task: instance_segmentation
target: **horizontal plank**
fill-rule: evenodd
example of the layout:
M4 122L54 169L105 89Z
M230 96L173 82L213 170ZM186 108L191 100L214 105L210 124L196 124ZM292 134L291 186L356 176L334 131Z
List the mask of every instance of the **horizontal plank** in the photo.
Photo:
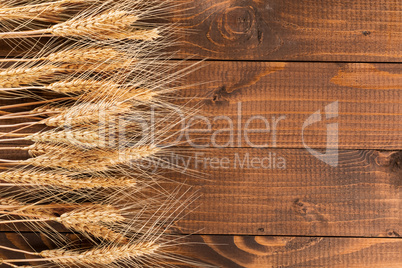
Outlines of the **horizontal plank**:
M180 57L193 57L230 60L259 60L300 61L395 62L401 62L402 41L402 3L398 0L390 0L385 2L372 0L340 1L328 0L303 2L296 0L272 0L268 1L252 0L243 1L229 0L181 0L176 11L172 11L172 22L182 25L178 38L181 42L179 46L173 49L180 51ZM17 55L32 49L32 46L21 46L20 50L16 46L17 42L11 42L7 40L0 40L0 56ZM44 37L43 44L47 41Z
M208 62L188 75L180 82L189 87L180 91L188 108L200 107L199 112L186 121L187 127L173 128L174 132L180 132L173 136L172 140L179 140L181 146L204 147L231 147L302 148L365 149L398 150L402 149L402 66L397 64L361 64L309 63L289 63L279 62L271 63L249 62ZM21 100L6 101L16 103ZM5 99L0 104L6 105Z
M297 149L227 149L208 149L193 151L179 150L177 156L167 155L153 166L157 173L166 167L167 162L181 167L181 171L165 175L170 179L192 186L192 190L187 193L181 192L185 197L198 192L199 197L181 214L180 220L174 221L173 232L185 234L280 235L303 236L347 236L370 237L402 237L402 205L401 188L402 178L401 151L347 150L339 152L337 167L333 167L321 161L305 150ZM176 191L176 184L159 185L171 192ZM19 225L19 231L32 231L28 227ZM61 225L55 225L55 230L66 231ZM0 231L10 230L4 225L0 225Z
M202 58L233 60L326 61L393 62L401 62L402 38L402 4L399 0L381 1L371 1L361 0L340 2L331 0L314 1L282 0L259 1L255 0L240 1L232 0L204 0L196 1L186 0L181 13L175 16L175 21L184 24L189 31L184 37L184 43L180 48L183 55L198 55Z
M194 235L187 238L189 244L180 246L180 250L193 257L195 261L223 268L232 268L241 267L254 268L265 267L269 268L302 267L332 267L336 268L347 267L362 268L375 267L400 267L402 263L400 256L400 252L402 248L402 239L381 239L341 238L307 237L280 237L258 236L222 236ZM25 233L22 237L16 234L0 233L0 240L2 245L23 250L31 251L30 245L38 251L56 247L45 238L35 234ZM27 258L23 254L0 250L0 257L4 259L14 259Z
M170 178L188 183L200 192L200 196L189 210L189 214L175 224L177 231L183 233L214 234L267 235L326 236L402 237L402 204L401 189L402 177L400 161L402 152L358 151L340 151L339 156L339 167L332 167L319 160L304 150L233 149L212 149L191 153L186 160L186 164L190 163L188 170L179 176L175 174ZM205 178L191 179L189 170L198 170Z
M195 236L191 238L201 244L194 247L194 254L197 259L224 268L239 268L243 267L252 268L258 268L262 267L271 268L298 268L303 267L307 268L318 267L354 268L401 267L402 261L400 257L400 253L402 249L402 239L368 239L344 238L300 237L279 237L257 236Z
M383 149L398 150L402 149L402 66L397 64L361 64L307 63L298 63L222 62L207 62L204 67L188 75L184 81L185 85L197 85L182 92L184 96L195 100L201 108L199 114L208 118L192 121L191 126L182 139L188 145L191 140L196 145L212 147L254 147L259 146L285 148L325 148L329 145L345 149ZM320 117L315 123L309 122L317 111ZM204 130L197 133L194 129Z

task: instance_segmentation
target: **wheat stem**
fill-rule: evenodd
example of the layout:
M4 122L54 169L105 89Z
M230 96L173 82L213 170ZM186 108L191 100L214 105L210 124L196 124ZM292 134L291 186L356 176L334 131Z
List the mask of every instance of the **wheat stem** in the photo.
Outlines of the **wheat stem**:
M92 172L105 172L117 166L131 163L131 162L147 158L156 154L161 150L155 146L141 146L138 147L127 149L120 151L105 151L101 152L97 151L76 151L66 150L62 152L55 152L51 154L40 155L40 156L23 161L24 163L40 167L61 168L69 170Z
M10 32L0 33L0 39L20 38L24 38L49 34L61 37L77 37L86 36L91 38L100 40L119 39L128 39L150 41L154 40L160 37L158 29L146 30L133 30L127 29L138 20L137 16L133 15L128 12L119 10L111 10L102 14L90 16L86 18L75 18L65 22L57 24L47 29L34 30L17 32Z
M11 109L23 107L27 106L31 106L43 104L56 102L58 101L62 101L69 100L72 98L66 97L62 97L64 98L59 98L50 100L40 101L36 102L24 103L17 104L4 106L0 106L0 109Z
M85 189L107 188L130 187L134 187L138 184L136 180L124 177L110 178L91 177L74 179L66 175L61 175L41 172L21 171L14 171L10 172L4 172L0 173L0 180L14 185L28 185L45 186L64 187L69 188L74 190Z
M11 248L4 246L0 245L0 248L5 250L21 253L31 255L39 255L39 253L36 253L23 250Z
M47 260L57 263L66 265L110 265L116 262L127 260L133 258L139 258L139 257L151 255L157 252L160 247L160 245L150 242L139 242L141 243L123 245L123 246L108 247L102 248L95 248L84 252L63 250L62 249L54 250L48 250L40 252L40 256L44 257Z

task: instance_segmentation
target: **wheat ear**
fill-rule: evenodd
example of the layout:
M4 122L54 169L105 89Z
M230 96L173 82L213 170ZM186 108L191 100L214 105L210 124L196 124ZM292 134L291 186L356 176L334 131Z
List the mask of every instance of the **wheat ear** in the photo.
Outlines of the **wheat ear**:
M91 71L100 73L105 72L113 72L120 69L125 68L131 65L131 61L127 61L123 62L91 64L66 64L58 66L50 65L45 65L34 67L28 68L30 67L10 68L6 69L0 72L0 88L7 89L20 88L21 86L34 84L42 81L42 80L50 78L57 73L75 73Z
M12 88L19 87L22 85L28 85L38 81L39 79L50 76L62 70L60 68L53 66L43 65L38 67L26 68L23 67L19 68L9 68L0 72L0 88Z
M70 229L74 230L83 234L87 234L92 236L98 238L116 243L123 244L128 243L128 239L126 237L119 233L114 231L107 227L103 226L99 224L87 223L83 224L81 223L77 223L75 224L71 223L67 225L69 226L64 226Z
M136 180L124 177L114 178L102 178L98 177L88 178L82 178L74 179L67 175L63 175L51 173L42 172L22 171L13 171L9 172L4 172L0 173L0 181L6 182L12 185L28 185L62 187L68 188L73 190L86 189L107 188L130 187L134 187L138 184Z
M50 210L45 208L37 207L34 205L30 205L16 200L11 198L0 198L0 204L1 206L10 207L9 209L2 209L3 211L10 212L14 212L20 214L30 215L29 218L42 218L49 219L54 218L54 213Z
M67 109L66 109L58 115L53 116L43 120L39 123L54 127L61 126L72 125L70 126L79 125L83 125L100 122L102 120L101 115L106 115L112 118L121 114L125 114L129 112L132 108L130 104L119 104L117 105L101 103L101 104L80 105Z
M161 246L151 242L140 242L142 243L131 244L120 246L95 248L84 252L64 250L62 249L41 251L40 255L47 260L64 265L110 265L117 262L131 259L132 258L138 258L155 254Z
M150 41L160 37L158 29L144 30L132 30L130 26L138 20L138 17L128 12L120 10L111 10L99 15L95 15L84 18L74 18L65 22L57 24L47 29L27 31L28 32L10 32L0 33L0 39L13 38L18 38L31 37L49 34L61 37L87 37L99 40L122 39L128 39Z
M53 53L45 57L39 58L42 60L47 60L55 63L59 62L74 63L88 63L110 62L119 61L127 56L123 53L118 51L112 48L104 48L98 47L100 48L90 48L72 49Z
M152 146L141 146L120 151L116 150L106 151L99 151L95 150L93 151L67 150L60 152L49 153L23 161L21 162L31 165L42 167L57 168L61 168L69 170L92 172L104 172L120 165L128 164L132 161L139 160L150 157L160 152L160 148L150 145Z
M22 147L21 150L26 150L29 154L32 157L36 157L42 155L43 155L52 151L59 151L63 149L63 147L57 145L51 144L39 143L35 143L27 147Z
M109 143L107 140L101 138L98 131L88 130L66 130L56 131L50 130L52 131L41 132L25 137L26 140L28 140L39 143L65 144L67 144L81 147L92 148L98 147L100 148L104 148L108 147Z
M127 220L121 214L120 210L112 206L108 205L87 205L82 208L77 209L63 214L59 217L53 220L62 224L68 228L72 226L89 223L95 224L102 223L114 223L121 222Z
M83 0L60 0L58 1L52 2L33 5L22 6L10 7L4 7L0 8L0 20L25 19L29 19L47 21L55 21L60 14L67 9L69 4L83 3Z

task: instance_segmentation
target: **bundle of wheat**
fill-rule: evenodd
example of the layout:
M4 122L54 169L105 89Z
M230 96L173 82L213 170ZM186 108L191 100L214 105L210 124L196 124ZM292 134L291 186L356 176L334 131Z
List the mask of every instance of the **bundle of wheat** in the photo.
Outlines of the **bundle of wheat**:
M195 198L181 185L172 193L162 186L163 176L148 169L152 163L171 152L166 144L178 131L186 117L194 112L174 103L174 93L182 88L176 82L193 69L195 65L179 68L180 63L169 61L173 53L161 52L166 46L175 42L172 38L175 28L172 24L160 22L160 18L167 18L169 13L179 5L173 1L157 0L85 0L18 0L6 1L0 0L0 39L29 43L40 37L52 38L34 55L28 53L17 58L0 59L0 98L13 103L0 107L0 120L13 122L1 124L0 142L5 144L0 150L17 150L28 154L21 160L1 159L0 167L7 169L0 174L0 224L17 228L21 224L50 238L60 248L38 252L13 249L0 245L1 249L18 252L37 257L33 259L1 259L0 263L16 268L20 262L30 262L33 267L45 262L47 266L68 267L148 267L151 261L152 265L172 267L179 262L202 267L174 251L179 239L165 233ZM80 249L69 244L58 231L62 227L87 239L90 244ZM173 165L168 168L173 171L178 167ZM15 142L21 145L6 145Z

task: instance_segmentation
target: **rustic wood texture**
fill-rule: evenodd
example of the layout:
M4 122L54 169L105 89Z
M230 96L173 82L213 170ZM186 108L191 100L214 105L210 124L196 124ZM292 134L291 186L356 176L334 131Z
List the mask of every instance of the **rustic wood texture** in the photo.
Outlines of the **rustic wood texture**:
M402 95L402 2L398 0L380 1L351 0L341 1L330 0L312 1L286 0L184 0L171 19L185 28L179 32L181 41L177 58L209 59L202 67L182 80L185 85L195 85L183 91L183 97L196 98L188 104L201 106L199 114L206 117L197 124L191 125L190 129L207 129L204 119L212 123L210 131L200 133L190 132L189 137L183 136L179 151L184 158L170 160L190 167L182 174L169 174L169 178L191 185L202 195L185 211L184 217L175 222L171 231L179 235L197 233L188 237L192 245L183 245L182 249L198 260L219 267L281 268L288 267L362 267L402 267L401 253L402 249ZM0 245L29 250L31 246L38 251L56 246L42 234L25 233L21 236L0 224ZM324 154L325 148L335 150L334 135L328 133L328 127L338 124L339 152L338 167L332 167L312 156L304 147ZM0 56L23 56L22 48L0 40ZM28 156L24 151L0 151L0 158L23 159ZM309 126L302 132L305 121L318 110L322 117L321 121ZM248 131L249 143L244 132L249 119L255 116L255 120L250 122L247 129L267 129L261 118L267 119L270 129L262 132ZM0 258L30 258L31 256L0 250ZM333 110L326 119L325 107L338 101L338 114L334 117ZM54 225L55 230L63 232L76 243L82 242L60 225ZM189 140L210 148L188 151ZM19 232L31 231L23 225L16 225ZM233 135L224 130L233 123ZM22 144L10 142L9 147Z
M253 268L263 268L328 267L378 268L377 267L397 268L401 267L400 249L402 245L402 239L377 239L343 238L295 237L244 236L221 236L193 235L188 238L188 242L193 244L183 246L179 249L187 252L197 261L223 268L238 268L242 267ZM55 247L46 237L35 234L23 234L23 238L17 234L5 233L0 233L0 240L2 245L13 248L31 251L30 245L39 251ZM29 257L23 254L0 250L0 257L4 259L16 259ZM78 238L71 236L73 241Z
M182 166L182 172L171 174L168 178L193 186L193 190L188 194L198 191L200 197L184 212L185 216L174 224L175 232L182 234L225 234L248 235L334 236L389 237L402 237L402 208L401 190L402 178L401 151L348 150L339 152L339 167L332 167L317 159L305 150L287 149L212 149L198 150L191 153L179 152L183 157L177 160L168 155L165 160ZM20 231L31 231L26 227L18 225ZM54 228L60 231L67 231L58 224ZM0 230L11 230L2 225Z
M175 16L175 20L186 25L189 31L185 38L185 44L180 47L183 55L190 55L197 54L203 58L233 60L263 60L328 61L401 62L402 36L402 4L400 0L382 1L367 1L363 0L345 1L324 0L319 1L279 0L202 0L198 1L186 0L181 16Z
M326 0L318 1L280 0L185 0L180 2L178 10L173 12L172 21L182 25L183 30L179 31L181 43L179 47L181 57L188 56L202 58L232 60L258 60L301 61L401 62L402 36L402 5L399 0L379 1L369 0L343 1ZM0 41L0 56L9 55L11 50L13 55L21 55L21 49L16 48L16 42Z
M270 148L324 148L336 146L342 149L363 149L402 150L402 69L400 64L337 63L235 62L207 62L197 66L197 70L183 78L180 82L190 87L180 92L188 103L188 97L195 100L187 104L188 108L194 105L201 108L197 115L205 116L208 121L194 117L195 120L187 120L187 128L174 128L173 131L183 130L179 145L184 146L197 145L211 147L236 147L240 148L260 146ZM325 107L338 101L338 114L326 120ZM319 110L323 121L309 125L303 130L304 123ZM328 124L338 124L336 133L328 132ZM327 143L336 137L337 132L339 144ZM181 135L176 134L173 141ZM13 100L14 103L22 100ZM198 129L203 131L192 132ZM1 100L2 105L7 104Z
M333 236L402 237L401 160L401 152L359 151L341 151L339 157L339 167L331 167L317 159L304 150L229 149L215 150L196 151L191 156L192 167L207 176L201 179L189 179L188 172L178 177L197 188L202 196L192 206L193 211L175 225L181 233L217 234L273 235ZM281 168L281 158L286 160L286 170ZM179 179L176 175L171 178Z
M327 134L327 124L338 123L339 149L386 149L397 150L402 149L402 67L397 64L375 64L353 63L345 64L323 63L289 63L279 62L271 63L249 62L207 62L204 67L189 75L185 81L186 85L205 83L183 92L185 97L201 99L201 110L199 114L208 117L208 123L204 119L189 129L203 129L205 131L197 133L189 133L190 140L194 139L197 145L232 147L249 147L254 145L268 147L291 148L327 148L327 139L333 139L335 135ZM325 119L325 106L337 101L339 102L338 116L331 119ZM318 110L322 113L322 121L309 126L302 132L304 122ZM260 129L269 131L247 133L250 143L247 142L244 132L247 127L247 122L253 118L247 129ZM266 125L259 116L268 121ZM232 134L227 128L233 129ZM208 132L209 121L211 128Z

